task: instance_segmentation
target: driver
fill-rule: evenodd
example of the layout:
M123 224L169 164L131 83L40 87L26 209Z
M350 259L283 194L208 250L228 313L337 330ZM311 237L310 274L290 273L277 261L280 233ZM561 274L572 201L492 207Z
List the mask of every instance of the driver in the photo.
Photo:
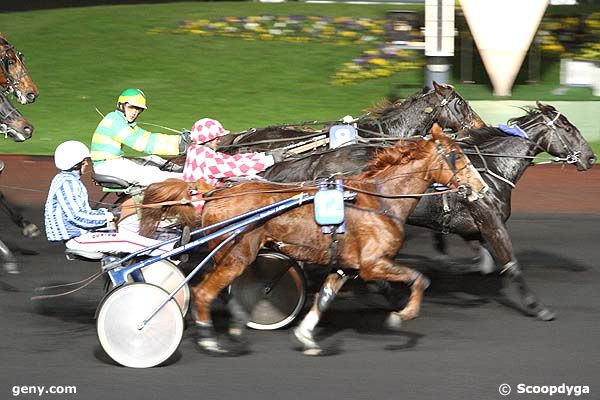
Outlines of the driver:
M124 90L120 95L117 102L117 109L104 117L98 125L92 137L91 148L91 155L94 171L99 174L113 176L143 187L156 182L161 182L169 178L182 178L182 173L164 171L155 166L138 164L133 161L123 157L122 144L142 153L170 156L176 156L185 152L187 145L189 132L183 133L179 136L149 132L139 127L135 121L142 112L147 109L145 94L140 89L130 88Z
M201 180L214 187L223 186L223 181L229 178L240 177L254 177L275 163L283 160L280 152L274 151L269 154L262 152L253 152L230 155L216 151L223 136L231 132L226 130L219 121L209 118L204 118L195 122L190 133L191 143L187 150L186 160L183 173L183 179L187 182L194 182Z
M86 145L80 142L71 140L61 144L56 148L54 158L56 166L60 171L52 180L45 206L44 215L46 232L48 241L64 241L67 249L82 251L88 253L130 253L159 243L158 240L147 238L130 231L124 230L119 232L111 231L93 231L105 227L114 220L114 215L105 208L93 209L89 206L87 189L81 181L81 176L87 172L89 168L88 160L90 153ZM162 245L148 254L152 255L159 255L173 249L174 243ZM189 242L189 231L184 234L187 238L180 240L180 244Z

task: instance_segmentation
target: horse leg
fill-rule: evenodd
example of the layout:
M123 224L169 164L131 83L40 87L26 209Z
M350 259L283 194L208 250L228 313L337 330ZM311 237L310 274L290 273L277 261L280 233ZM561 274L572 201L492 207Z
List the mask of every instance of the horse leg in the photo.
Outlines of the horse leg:
M529 287L524 278L522 271L514 254L512 243L505 225L496 215L491 212L485 212L485 218L481 219L475 218L483 237L491 247L498 261L502 266L501 274L508 277L504 282L506 288L516 284L517 289L523 309L527 314L536 315L540 320L549 321L555 319L555 313L548 308L542 305L537 297Z
M196 307L196 315L197 344L200 350L214 356L233 355L240 355L240 348L234 352L222 346L218 341L210 313L211 304L221 291L233 282L255 258L260 246L251 246L255 241L247 240L250 235L246 235L243 240L237 243L235 247L222 249L226 255L217 259L214 269L206 274L202 282L193 288L194 300ZM240 344L248 317L239 304L232 297L228 304L232 319L229 332Z
M16 258L7 246L0 240L0 256L3 260L3 267L5 271L9 274L18 274L20 273Z
M313 356L324 355L325 351L316 341L313 334L316 327L322 316L348 278L349 277L340 270L328 275L318 294L316 294L314 302L310 310L299 325L293 331L293 336L299 343L303 354Z
M22 214L16 210L0 190L0 206L9 216L13 222L22 229L23 236L30 237L35 237L40 236L41 232L37 226L24 218Z
M418 316L423 297L424 291L430 284L429 280L417 270L407 267L395 264L392 260L386 257L383 257L378 260L361 264L360 275L363 280L382 280L402 282L411 287L411 294L408 303L402 310L392 312L386 323L389 328L396 329L400 327L403 320L411 320Z

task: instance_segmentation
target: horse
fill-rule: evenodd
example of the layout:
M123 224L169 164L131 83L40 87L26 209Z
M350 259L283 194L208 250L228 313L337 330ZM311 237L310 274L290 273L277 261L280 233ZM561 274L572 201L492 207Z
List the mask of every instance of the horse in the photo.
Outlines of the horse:
M29 75L24 64L24 55L20 52L9 42L4 34L0 32L0 87L15 95L21 104L33 103L39 95L38 89Z
M0 32L0 87L15 95L21 104L33 103L39 95L39 91L26 70L24 63L24 56ZM10 102L4 94L0 91L0 133L10 137L16 142L24 142L33 136L34 128ZM27 237L39 236L41 232L37 226L26 219L6 198L0 191L0 208L6 212L14 223L22 229L22 234ZM0 256L2 257L5 271L15 274L19 272L15 257L5 244L0 241ZM0 174L4 167L4 165L0 160Z
M485 123L462 96L450 85L433 83L433 89L415 93L403 101L392 102L386 101L374 107L366 114L356 120L356 128L362 141L380 141L387 138L401 138L426 134L431 128L434 123L438 123L442 128L451 129L459 134L467 129L483 127ZM246 151L265 151L276 149L323 135L324 131L312 131L289 125L281 125L257 129L253 129L236 135L230 134L222 138L223 144L219 150L228 153L236 153Z
M387 280L406 283L411 286L411 296L406 308L390 314L387 324L396 328L404 321L418 317L424 290L428 285L427 278L414 269L397 264L393 259L402 245L405 220L417 203L420 196L434 180L456 190L460 187L470 187L465 194L470 201L478 200L487 189L480 175L471 165L453 140L443 134L440 127L434 124L431 138L406 139L376 154L365 172L346 178L344 184L347 189L357 192L356 201L345 210L345 233L330 237L322 233L313 216L314 205L302 206L255 225L239 236L237 241L228 244L214 256L215 265L193 289L196 310L197 344L201 350L213 355L236 354L217 341L210 314L211 304L220 291L231 284L255 259L260 248L267 244L273 244L278 251L297 260L333 267L307 316L293 333L305 355L321 355L326 351L314 339L313 333L321 316L350 275L356 274L365 280ZM207 197L201 217L201 226L207 226L303 192L314 192L316 190L261 181L247 181L232 186L219 188ZM236 341L241 341L248 316L233 297L228 303L232 318L228 332ZM148 186L143 202L154 202L153 192L163 190L164 186L160 183ZM221 239L209 242L209 247L214 248ZM186 187L188 183L180 182L181 187ZM170 200L178 200L176 195Z
M427 227L436 232L439 240L445 232L458 234L476 249L487 252L483 244L489 245L497 261L502 267L501 275L509 277L505 285L517 287L522 310L528 315L534 315L543 320L553 320L555 313L541 304L526 282L513 249L506 225L511 212L510 205L512 190L534 157L541 152L546 152L576 166L578 170L585 171L594 165L596 158L592 150L577 128L562 114L552 106L537 102L535 108L526 109L526 115L511 119L509 123L517 125L527 132L528 138L508 136L497 129L489 127L467 131L460 144L473 163L481 172L490 190L487 196L481 201L469 204L456 195L424 197L407 220L407 224ZM376 149L356 145L341 148L321 155L311 155L299 160L284 161L273 166L262 175L266 179L279 182L295 182L315 179L319 177L330 176L346 172L355 173L364 169ZM438 243L439 250L444 250L443 243ZM493 262L491 255L482 257ZM429 189L430 194L435 189Z
M31 138L34 131L34 127L12 104L4 94L0 91L0 134L4 134L5 136L9 136L16 142L22 142Z

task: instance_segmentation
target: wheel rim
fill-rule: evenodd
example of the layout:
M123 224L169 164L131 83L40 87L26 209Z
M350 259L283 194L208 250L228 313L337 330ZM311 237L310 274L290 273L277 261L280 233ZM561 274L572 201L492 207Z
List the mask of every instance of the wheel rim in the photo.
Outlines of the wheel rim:
M231 293L250 316L247 326L253 329L270 330L281 328L291 323L302 310L306 299L306 284L302 271L298 265L290 259L278 253L261 253L253 264L232 284Z
M168 260L161 260L142 268L142 273L146 282L162 288L169 294L186 278L178 267ZM184 317L187 313L189 307L190 297L190 290L188 285L186 284L175 294L174 299L177 303Z
M122 365L134 368L146 368L155 366L164 362L175 352L181 341L183 333L183 319L178 306L174 300L170 300L147 324L142 330L138 329L139 324L163 301L168 297L167 293L159 287L145 283L135 283L119 287L107 296L100 307L97 323L97 329L99 340L103 348L112 359Z

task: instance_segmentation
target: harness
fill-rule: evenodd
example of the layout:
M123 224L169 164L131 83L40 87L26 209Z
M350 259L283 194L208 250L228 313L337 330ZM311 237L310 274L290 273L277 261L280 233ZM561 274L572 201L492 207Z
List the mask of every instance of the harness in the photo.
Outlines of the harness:
M26 71L24 65L24 55L20 52L11 44L6 41L0 46L0 69L3 73L6 79L7 84L7 88L9 92L17 92L20 85L21 80L26 76ZM23 65L19 74L15 78L11 75L9 70L10 62L12 59L9 55L9 51L13 51L17 58Z

